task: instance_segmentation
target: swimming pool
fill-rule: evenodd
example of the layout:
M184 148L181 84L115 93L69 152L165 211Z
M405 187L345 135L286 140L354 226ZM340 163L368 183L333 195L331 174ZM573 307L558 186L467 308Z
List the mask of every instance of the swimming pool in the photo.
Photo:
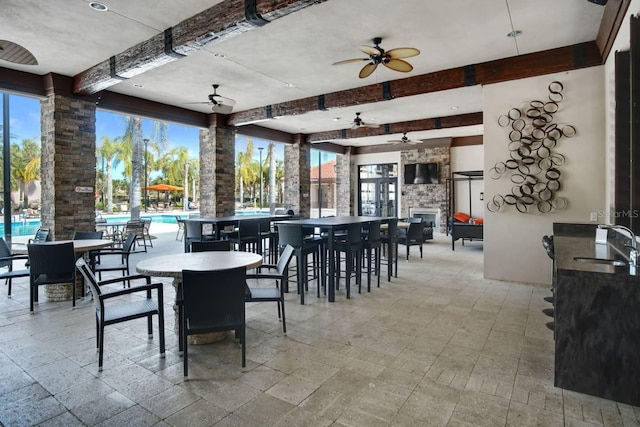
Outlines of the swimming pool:
M15 222L12 222L12 236L29 236L34 235L37 230L41 225L41 221L38 219L33 219L31 220L27 220ZM177 224L176 214L141 214L141 218L152 218L152 222L167 224ZM236 215L252 215L269 214L269 211L251 210L236 211ZM114 222L121 222L131 220L130 216L114 216L112 217L105 217L107 223ZM188 218L188 213L183 214L177 214L182 220ZM4 238L4 228L0 226L0 236Z

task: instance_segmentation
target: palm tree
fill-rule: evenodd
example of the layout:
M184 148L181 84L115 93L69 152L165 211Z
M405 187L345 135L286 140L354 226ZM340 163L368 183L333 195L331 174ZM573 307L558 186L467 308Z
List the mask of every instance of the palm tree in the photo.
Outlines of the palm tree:
M141 188L142 166L143 153L142 146L142 118L134 116L125 117L127 126L123 137L124 147L123 154L130 154L130 162L125 162L125 176L127 176L127 170L129 165L130 178L130 194L129 198L131 217L133 219L139 219L140 215L141 199Z
M276 204L276 170L275 147L275 142L269 142L268 148L268 152L267 156L269 160L269 183L268 187L269 199L269 203L270 211Z
M257 175L257 168L252 168L252 163L256 163L253 159L254 153L254 146L252 141L248 138L245 152L238 152L237 161L237 166L240 195L240 203L244 205L244 188L251 188L255 183L255 179ZM255 196L255 188L252 192L252 197Z
M120 162L118 156L122 150L123 146L120 136L113 141L105 135L101 139L101 144L97 151L98 151L98 160L104 162L106 177L105 176L107 187L106 193L107 203L107 213L113 213L113 189L112 174L113 168L117 168Z
M183 199L183 207L188 206L189 169L192 162L189 158L188 148L184 147L176 147L161 157L158 162L163 172L166 183L173 185L180 185L184 188Z
M29 207L28 196L28 184L39 179L40 176L41 154L40 144L33 139L23 139L20 144L12 144L12 154L11 165L12 177L17 181L16 185L19 189L20 195L20 199L24 200L24 207Z

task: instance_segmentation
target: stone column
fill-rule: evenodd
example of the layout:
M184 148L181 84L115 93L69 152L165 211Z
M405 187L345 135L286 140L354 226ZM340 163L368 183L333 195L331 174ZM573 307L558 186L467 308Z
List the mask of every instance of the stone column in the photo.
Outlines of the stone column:
M336 157L336 174L337 184L336 182L337 199L336 216L344 216L355 215L354 210L355 206L354 197L353 182L357 182L357 168L354 167L351 152L349 151L343 155L338 154Z
M95 231L96 146L95 141L95 131L96 109L95 102L76 99L61 95L51 94L41 102L42 147L41 151L42 225L51 229L52 237L56 240L70 239L76 230Z
M200 211L202 216L229 216L235 214L235 128L226 126L224 116L217 114L211 114L209 128L200 131Z
M93 100L79 99L66 94L58 94L53 83L56 78L52 79L51 92L41 103L41 132L42 136L41 147L41 214L42 226L50 228L52 239L59 240L70 239L75 231L95 231L96 144L95 139L96 104ZM48 285L46 289L46 296L51 300L63 300L71 298L71 288L67 285Z
M287 209L292 209L298 216L309 219L311 202L310 195L310 158L311 144L305 141L303 135L297 134L294 144L285 146L284 154L285 182L285 205Z

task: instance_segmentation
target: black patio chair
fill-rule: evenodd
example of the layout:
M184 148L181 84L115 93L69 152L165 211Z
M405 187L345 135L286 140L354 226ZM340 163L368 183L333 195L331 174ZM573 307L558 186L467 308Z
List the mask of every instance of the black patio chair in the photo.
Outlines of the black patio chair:
M180 320L182 324L180 340L182 341L183 353L183 364L184 376L188 377L188 344L187 339L188 335L222 331L234 331L242 346L242 368L246 367L245 301L246 267L240 267L232 269L209 271L199 271L183 270L182 275L181 291L183 308Z
M30 311L33 312L34 306L34 302L38 302L38 287L42 285L59 284L70 284L72 288L72 306L75 306L76 295L75 272L75 257L74 246L72 242L64 243L33 243L27 245L30 265Z
M29 269L25 269L13 270L13 262L20 260L29 260L27 255L17 255L12 254L10 249L3 238L0 237L0 268L6 268L7 270L0 273L0 279L5 279L5 284L8 285L8 297L11 298L12 284L12 279L24 277L29 277L30 273Z
M287 287L289 263L293 257L294 249L291 245L287 245L280 256L277 265L262 264L260 272L250 273L247 274L247 279L259 279L257 280L271 279L275 280L275 286L271 287L253 287L249 286L249 292L246 298L246 302L276 302L278 310L278 318L282 318L283 333L286 333L286 323L284 303L284 292Z
M74 232L73 237L72 235L72 240L80 240L103 239L104 231L78 231ZM86 259L88 259L90 263L92 270L95 268L95 263L96 257L99 251L92 250L94 251L89 251L86 255Z
M191 252L219 251L232 251L231 242L227 240L208 240L204 241L193 241L191 244Z
M410 246L418 246L420 251L420 257L423 258L423 252L424 234L423 232L425 225L421 218L409 218L409 225L408 229L398 229L398 243L406 246L406 260L409 261Z
M102 273L112 271L121 271L123 276L130 275L129 257L133 251L135 241L137 237L135 233L129 233L121 248L106 248L94 251L96 260L93 266L93 271L98 274L99 280L102 280Z
M97 281L93 273L86 263L84 259L80 258L75 262L77 267L91 291L96 312L96 342L99 353L98 362L98 370L102 372L104 347L104 330L106 326L131 320L146 317L149 338L153 338L153 330L152 319L153 315L158 315L158 328L160 336L160 356L165 357L164 311L163 296L163 283L151 283L150 276L138 275L126 276L104 281ZM112 292L103 292L101 286L126 281L130 283L137 280L145 280L145 285L140 285ZM146 292L146 297L142 299L130 297L132 294ZM111 299L127 296L122 302L112 303ZM154 289L157 295L155 299L151 296ZM105 304L108 300L110 304Z

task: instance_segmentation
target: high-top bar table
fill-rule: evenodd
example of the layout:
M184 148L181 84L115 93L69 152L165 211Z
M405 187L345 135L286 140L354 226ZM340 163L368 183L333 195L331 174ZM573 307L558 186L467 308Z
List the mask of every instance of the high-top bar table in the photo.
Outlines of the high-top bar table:
M388 217L360 216L340 216L336 217L330 217L314 218L295 220L285 220L281 223L298 225L301 227L313 227L328 232L328 237L327 248L329 253L328 296L328 302L335 302L335 272L333 246L335 234L336 230L346 229L351 224L365 224L376 221L385 222L390 218Z

